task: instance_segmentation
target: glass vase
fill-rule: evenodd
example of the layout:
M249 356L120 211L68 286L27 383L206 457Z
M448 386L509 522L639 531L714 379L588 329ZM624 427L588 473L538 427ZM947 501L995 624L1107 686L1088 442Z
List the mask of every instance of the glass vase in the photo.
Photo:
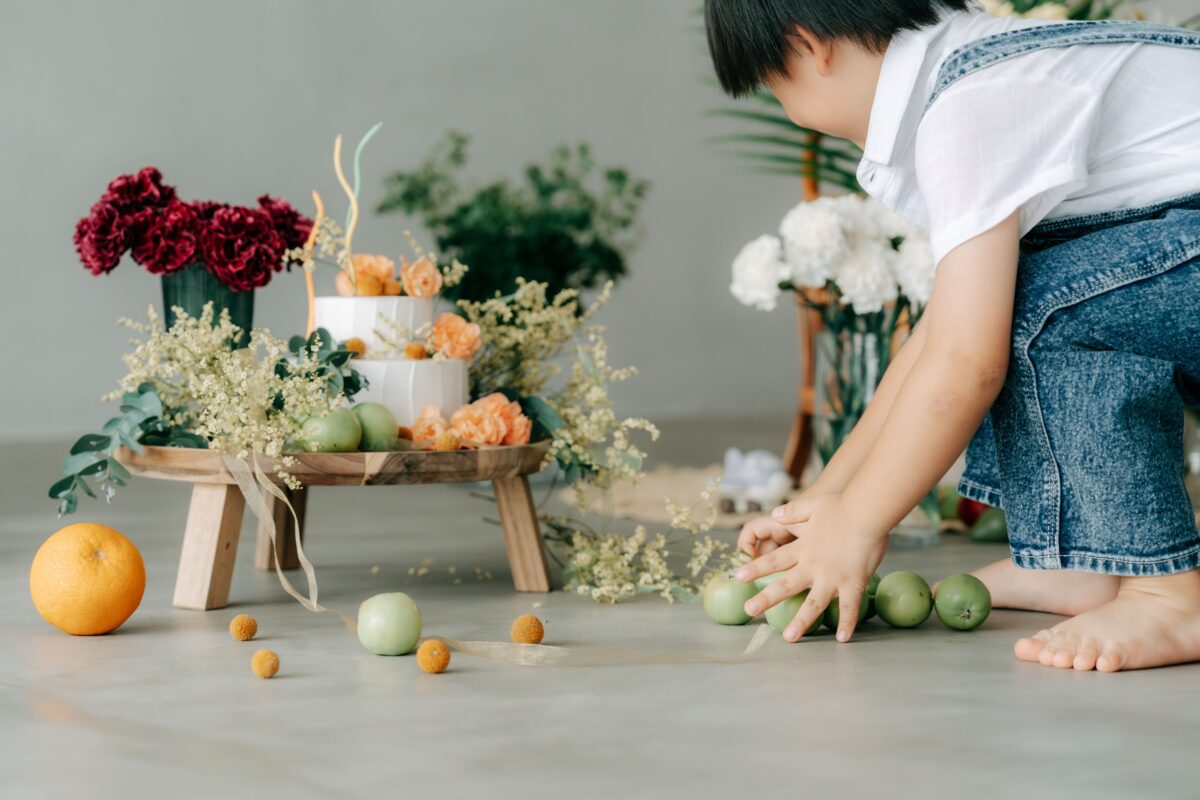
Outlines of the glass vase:
M232 322L243 330L243 334L238 344L245 344L248 340L248 333L253 323L254 290L236 292L226 286L207 270L201 261L172 273L162 276L163 303L165 324L169 329L176 321L175 307L182 308L189 316L198 317L203 313L204 307L208 302L213 302L215 318L224 309L228 310Z
M866 411L890 362L901 309L886 308L876 313L856 314L844 309L823 313L824 328L815 335L814 394L814 445L823 465L828 463ZM936 540L941 518L936 487L919 503L919 511L909 516L897 529L897 533L921 543Z

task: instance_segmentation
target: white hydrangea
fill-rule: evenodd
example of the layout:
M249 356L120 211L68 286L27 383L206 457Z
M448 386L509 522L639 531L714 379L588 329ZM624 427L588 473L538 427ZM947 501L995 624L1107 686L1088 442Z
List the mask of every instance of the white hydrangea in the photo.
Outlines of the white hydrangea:
M846 233L847 221L843 202L838 198L820 198L813 201L800 203L785 215L780 226L784 256L790 272L788 276L794 285L809 287L823 287L833 276L839 263L845 256L849 248Z
M735 258L732 265L732 282L730 286L731 293L743 304L767 311L773 310L776 306L780 291L779 284L788 278L788 270L782 259L782 244L778 238L770 235L762 235L745 245Z
M923 232L914 229L904 240L900 246L895 261L895 271L900 290L910 301L918 305L924 305L930 300L935 274L935 265L928 237Z
M868 239L859 241L856 247L847 254L840 263L834 279L840 292L843 304L852 307L856 314L864 314L880 311L884 304L897 299L898 291L894 267L898 255L887 239Z

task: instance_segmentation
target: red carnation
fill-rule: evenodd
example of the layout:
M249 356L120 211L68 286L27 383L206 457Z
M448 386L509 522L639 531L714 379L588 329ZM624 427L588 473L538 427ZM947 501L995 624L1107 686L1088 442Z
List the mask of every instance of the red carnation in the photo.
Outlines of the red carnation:
M151 215L147 226L133 245L132 253L135 261L154 274L165 274L174 272L200 259L200 217L192 207L175 199L167 207Z
M84 266L95 275L107 273L117 266L127 247L128 241L128 230L117 208L110 203L102 200L93 205L88 216L78 220L74 236L75 248Z
M122 175L110 182L102 199L113 205L123 216L130 217L146 211L165 207L175 199L177 190L173 187L162 183L162 176L159 170L153 167L145 167L134 175Z
M191 206L201 219L206 222L212 219L213 215L218 211L222 209L229 208L229 204L212 201L193 201Z
M283 269L281 261L285 248L285 241L275 229L271 216L263 210L240 207L227 207L215 211L202 238L202 249L207 269L233 291L244 291L264 286L270 281L273 272Z
M304 245L312 228L313 221L299 213L285 200L272 198L268 195L264 195L258 198L258 203L261 209L269 214L277 231L283 238L288 249L298 248Z

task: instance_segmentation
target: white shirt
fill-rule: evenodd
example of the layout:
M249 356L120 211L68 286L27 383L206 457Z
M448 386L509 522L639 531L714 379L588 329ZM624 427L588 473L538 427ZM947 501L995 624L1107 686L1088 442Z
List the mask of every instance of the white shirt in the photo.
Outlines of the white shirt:
M1134 44L1093 44L1045 48L980 69L951 84L921 118L943 60L954 50L970 41L1014 28L1057 23L1044 20L992 16L981 11L945 13L935 25L894 35L884 56L857 178L864 190L900 216L929 232L935 263L960 244L993 227L1018 208L1022 236L1043 219L1143 206L1200 190L1200 49Z

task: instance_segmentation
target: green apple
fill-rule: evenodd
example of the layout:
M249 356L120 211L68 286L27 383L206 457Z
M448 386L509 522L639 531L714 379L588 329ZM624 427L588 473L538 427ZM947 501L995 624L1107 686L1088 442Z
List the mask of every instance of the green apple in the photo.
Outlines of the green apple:
M782 634L795 617L810 592L806 589L800 593L777 604L766 611L765 616L768 623L778 632ZM820 629L822 622L822 615L818 615L816 619L805 632L806 636L812 634Z
M973 575L961 574L945 578L938 585L934 600L934 606L938 619L948 627L958 630L971 630L979 626L987 619L991 609L991 600L990 593L985 584Z
M969 529L971 541L991 543L1003 543L1008 541L1008 534L1005 513L1000 508L988 508Z
M910 628L917 627L929 617L933 606L930 589L926 581L916 574L909 572L895 572L883 577L878 586L876 596L876 609L881 619L888 624L900 628Z
M837 631L840 620L840 603L836 596L825 610L823 617L823 622L826 628L833 632ZM858 623L865 621L867 617L871 600L869 589L864 589L860 602L858 614Z
M865 619L869 620L875 617L877 613L876 606L876 598L877 588L881 578L875 573L868 581L866 589L868 597L868 611Z
M759 591L760 591L783 576L785 572L776 572L754 580L754 584Z
M362 435L358 448L363 451L374 452L386 452L394 449L398 438L398 429L396 419L389 409L381 404L368 402L354 405L352 410L361 425Z
M419 607L406 593L379 593L363 601L358 610L357 634L360 641L367 650L378 655L396 656L410 653L416 645L421 635L422 619Z
M351 452L357 449L362 435L362 430L357 416L347 408L339 408L323 416L310 416L302 423L302 437L309 452Z
M703 592L703 603L704 609L709 618L722 625L743 625L753 617L744 611L744 604L759 591L753 583L745 583L738 581L729 574L714 576L705 586Z
M945 521L958 520L958 508L960 497L955 487L951 485L943 485L938 487L939 507L941 519Z

